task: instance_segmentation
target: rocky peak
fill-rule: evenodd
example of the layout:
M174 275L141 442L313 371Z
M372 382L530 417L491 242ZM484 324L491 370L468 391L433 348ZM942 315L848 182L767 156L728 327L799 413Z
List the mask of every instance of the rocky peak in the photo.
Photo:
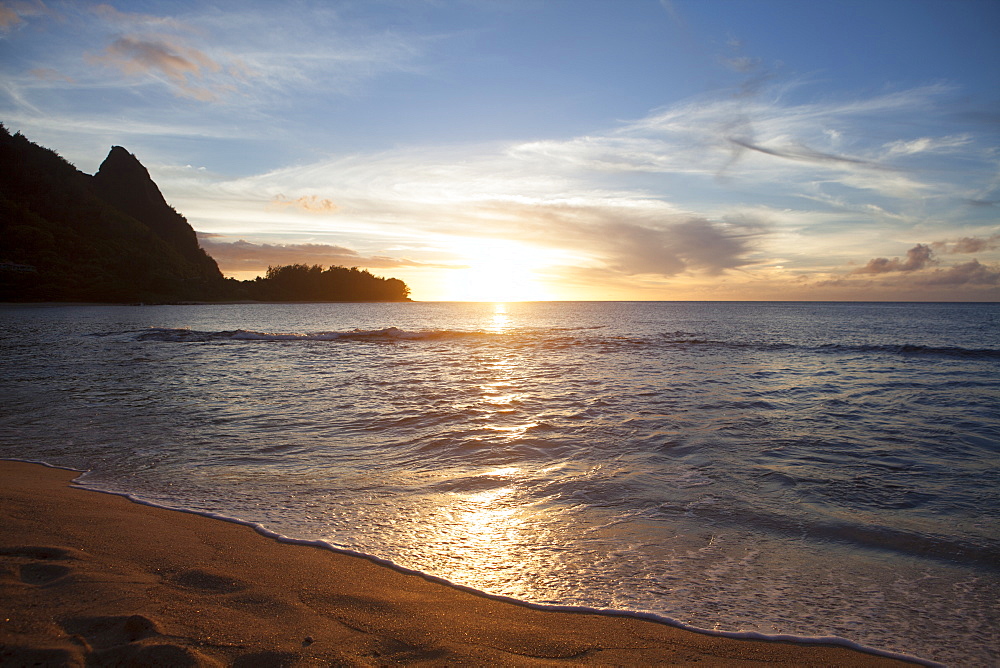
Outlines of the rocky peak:
M151 178L147 170L134 155L121 146L113 146L108 155L93 178L93 183L99 195L130 215L149 224L145 219L151 215L158 217L162 216L163 210L170 209L158 188Z
M165 241L187 260L197 266L209 277L222 279L215 263L199 246L195 232L186 219L167 204L161 192L146 169L136 157L121 146L113 146L98 171L91 179L93 190L100 198L149 227L155 234Z

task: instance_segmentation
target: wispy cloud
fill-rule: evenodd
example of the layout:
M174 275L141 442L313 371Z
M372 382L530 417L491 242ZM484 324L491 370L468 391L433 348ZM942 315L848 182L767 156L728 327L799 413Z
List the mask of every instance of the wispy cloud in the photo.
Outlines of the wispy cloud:
M237 103L249 112L273 105L283 106L292 92L302 101L312 89L323 96L350 94L361 83L388 72L415 71L423 46L422 38L397 31L374 31L371 27L345 20L332 8L322 3L302 12L284 12L279 20L265 6L247 6L237 13L218 11L206 6L202 9L187 8L180 16L123 11L110 4L86 5L65 5L66 18L39 23L33 45L51 41L52 48L35 56L33 70L57 73L82 85L125 88L137 82L160 84L176 96L212 103ZM0 30L22 27L27 17L47 15L50 20L56 17L40 2L0 3Z
M241 58L225 48L216 46L216 37L197 24L198 16L192 16L193 21L183 21L174 17L121 11L108 4L99 4L89 10L109 34L110 42L100 53L87 53L84 60L88 63L115 69L130 77L143 77L164 83L177 95L207 102L218 102L247 82L252 73Z
M106 22L117 25L129 30L139 27L145 28L168 29L194 33L195 28L190 24L181 21L173 17L155 15L132 12L123 12L108 4L99 4L89 8L91 12Z
M21 22L20 16L11 8L5 5L0 5L0 29L7 29Z
M966 133L961 135L938 137L921 137L910 140L899 140L888 143L885 147L885 153L887 157L915 155L920 154L954 152L968 146L972 141L972 137Z
M804 145L788 145L777 147L767 147L753 143L746 139L736 136L728 137L729 142L739 149L745 149L784 159L809 163L841 163L851 166L863 166L878 169L887 168L868 160L823 152Z
M591 169L682 174L703 174L755 182L779 180L794 188L821 180L859 174L870 182L850 185L901 198L922 187L913 174L904 174L907 165L889 160L932 150L958 149L971 143L969 136L898 138L899 134L908 133L907 123L936 108L937 101L952 92L947 86L930 86L862 99L795 104L784 100L804 84L775 85L752 98L713 96L676 104L602 135L583 137L567 141L545 141L522 144L515 149L523 155L551 162L571 162ZM869 138L895 134L897 138L874 143Z
M127 143L131 149L165 162L194 162L243 174L272 165L294 163L336 144L348 128L315 120L362 103L367 90L387 74L403 72L417 76L430 38L369 23L352 15L345 18L332 4L307 2L292 12L263 3L231 5L144 5L141 11L127 11L124 3L59 3L59 15L38 2L3 3L8 28L0 30L7 52L0 66L0 114L10 127L21 131L87 169L113 144Z
M18 0L0 3L0 32L6 31L12 28L21 27L29 18L34 17L55 14L40 0Z
M226 82L204 83L205 77L217 74L223 69L222 65L201 51L184 45L168 38L144 38L132 36L116 38L100 55L88 55L88 62L117 68L128 76L145 75L164 80L179 94L204 101L217 101L221 94L235 90L235 85Z

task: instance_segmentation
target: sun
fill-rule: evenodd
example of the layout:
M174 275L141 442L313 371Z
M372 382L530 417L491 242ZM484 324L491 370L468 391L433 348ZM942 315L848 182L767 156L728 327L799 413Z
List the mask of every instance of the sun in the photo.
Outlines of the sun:
M538 250L519 243L500 240L495 241L477 240L463 242L459 252L465 261L465 267L452 272L448 279L450 299L457 301L512 302L521 301L541 301L552 299L549 290L539 281L538 270L549 264L549 259Z

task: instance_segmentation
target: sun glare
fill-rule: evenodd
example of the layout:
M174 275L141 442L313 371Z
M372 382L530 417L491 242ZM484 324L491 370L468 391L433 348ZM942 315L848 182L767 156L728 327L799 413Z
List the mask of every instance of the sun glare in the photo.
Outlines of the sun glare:
M495 333L504 333L510 328L510 317L507 312L507 308L505 304L495 304L493 312L491 325L489 329Z
M458 251L467 264L466 268L454 271L449 280L450 299L461 301L514 302L521 301L539 301L551 299L550 291L537 279L537 271L551 262L537 250L517 243L501 241L463 243Z

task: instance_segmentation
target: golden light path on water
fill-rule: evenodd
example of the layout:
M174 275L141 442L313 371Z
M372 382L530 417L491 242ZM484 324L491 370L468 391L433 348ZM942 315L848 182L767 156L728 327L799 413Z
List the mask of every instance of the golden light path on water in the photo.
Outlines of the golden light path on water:
M451 528L454 533L447 537L450 544L450 565L448 579L460 583L482 582L483 576L491 571L501 573L509 568L517 546L525 542L521 535L526 529L527 524L520 508L509 503L514 492L513 487L508 486L473 493L457 494L450 500L452 505L441 510L455 519ZM496 584L500 584L509 580L509 576L501 576Z
M525 596L527 583L523 577L512 577L513 572L523 574L545 571L544 564L533 562L537 557L530 548L553 521L539 505L531 503L518 494L518 482L527 472L517 465L484 470L471 480L463 479L470 491L456 491L436 497L437 507L428 509L433 530L430 540L437 545L442 559L435 572L453 582L508 595ZM480 389L478 413L489 418L483 428L494 433L489 442L499 446L521 439L537 422L531 421L509 424L503 419L516 413L513 406L525 398L525 393L516 390L523 385L525 371L514 354L498 353L482 363L489 372ZM496 303L486 329L495 334L509 333L514 325L505 303ZM514 590L510 585L520 583Z
M510 324L510 317L508 314L506 304L495 304L494 306L491 325L491 331L498 333L503 333L509 330Z

